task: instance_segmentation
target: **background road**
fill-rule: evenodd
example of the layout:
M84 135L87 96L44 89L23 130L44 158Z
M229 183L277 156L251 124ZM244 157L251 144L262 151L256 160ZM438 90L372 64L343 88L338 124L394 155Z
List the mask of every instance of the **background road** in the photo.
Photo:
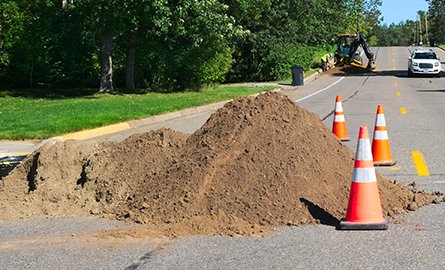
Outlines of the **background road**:
M124 227L129 225L113 221L90 219L56 219L30 220L0 223L0 269L348 269L443 269L445 265L445 204L427 206L407 215L405 221L400 224L391 224L388 231L354 232L337 231L332 227L324 225L280 228L265 234L263 238L249 237L188 237L173 241L145 239L90 237L100 230ZM344 77L340 75L322 76L304 87L282 91L298 104L318 114L325 124L330 128L332 124L332 115L336 94L342 97L349 134L352 140L346 144L355 149L359 125L366 125L373 131L377 104L383 104L393 158L399 161L394 168L377 168L380 172L392 179L397 179L407 184L414 181L427 191L445 191L445 135L445 78L418 77L409 79L406 74L408 57L413 48L401 47L374 48L376 54L377 70L373 73L354 74ZM151 127L166 126L190 133L206 120L210 111L189 117L156 124ZM424 176L413 164L412 151L419 151L423 156L430 175ZM445 60L445 52L436 50L440 57ZM130 134L121 134L114 139L121 139Z

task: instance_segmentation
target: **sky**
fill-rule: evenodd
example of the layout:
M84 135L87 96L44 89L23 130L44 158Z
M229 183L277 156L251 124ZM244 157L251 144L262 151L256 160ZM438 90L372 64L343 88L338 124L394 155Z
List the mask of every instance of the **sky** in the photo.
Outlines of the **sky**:
M389 24L394 23L398 23L402 21L406 21L407 19L416 20L417 12L418 10L422 10L427 11L429 6L425 0L383 0L383 4L380 8L381 13L384 18L383 23Z

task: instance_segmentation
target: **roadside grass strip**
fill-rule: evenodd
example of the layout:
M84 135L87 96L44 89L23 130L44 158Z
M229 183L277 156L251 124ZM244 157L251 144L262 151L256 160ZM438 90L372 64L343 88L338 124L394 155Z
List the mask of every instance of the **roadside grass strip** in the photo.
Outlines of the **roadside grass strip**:
M85 130L111 125L113 132L128 128L121 123L126 121L150 117L189 108L205 105L272 90L277 86L260 86L242 85L240 86L219 86L198 91L193 91L173 93L161 93L151 92L143 94L97 94L73 97L62 96L52 97L15 96L5 91L0 91L0 139L20 140L25 139L42 139ZM72 136L79 137L90 135L85 133L79 134L69 134L68 139Z
M423 156L421 152L419 151L412 151L411 153L414 165L416 166L418 176L430 176L430 173Z

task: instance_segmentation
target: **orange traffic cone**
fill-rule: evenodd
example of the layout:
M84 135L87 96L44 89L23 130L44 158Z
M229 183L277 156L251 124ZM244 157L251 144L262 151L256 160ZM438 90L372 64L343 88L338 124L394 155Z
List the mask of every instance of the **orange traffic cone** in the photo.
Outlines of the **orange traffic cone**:
M374 164L376 166L392 166L396 164L396 161L393 161L391 156L389 140L387 130L386 123L385 119L382 105L379 104L377 110L375 125L373 140L372 147L372 152Z
M350 191L348 207L346 213L346 218L342 219L337 229L342 230L384 230L388 228L388 222L383 216L383 212L380 200L375 171L373 165L373 161L370 142L368 132L368 128L365 126L361 126L360 129L354 168L353 173L353 177Z
M344 141L349 141L350 139L348 136L343 108L340 96L336 96L335 112L334 116L332 132L334 133L339 140Z

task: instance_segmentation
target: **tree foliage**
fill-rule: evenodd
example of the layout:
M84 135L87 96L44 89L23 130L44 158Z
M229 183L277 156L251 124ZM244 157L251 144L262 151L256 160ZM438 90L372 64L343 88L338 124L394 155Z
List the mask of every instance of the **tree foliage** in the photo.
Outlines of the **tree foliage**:
M416 38L416 33L417 29L416 26L416 22L411 20L407 20L407 21L396 24L393 23L389 25L385 25L379 26L376 30L376 35L378 40L377 44L380 46L408 46L414 43Z
M18 6L16 2L12 1L5 1L0 3L0 76L2 75L1 71L10 64L11 51L18 40L23 30L24 18L23 14L20 11Z
M443 0L428 0L429 6L428 15L430 19L431 24L430 26L430 30L431 38L437 42L441 43L445 43L445 1Z
M3 0L0 4L0 84L21 87L60 87L69 88L96 87L108 92L117 87L155 89L173 91L199 88L205 84L224 81L244 81L281 79L289 75L291 65L299 65L308 69L313 60L314 51L324 47L328 48L333 37L340 32L355 32L358 24L361 31L372 35L379 20L379 0L194 0L22 0Z

